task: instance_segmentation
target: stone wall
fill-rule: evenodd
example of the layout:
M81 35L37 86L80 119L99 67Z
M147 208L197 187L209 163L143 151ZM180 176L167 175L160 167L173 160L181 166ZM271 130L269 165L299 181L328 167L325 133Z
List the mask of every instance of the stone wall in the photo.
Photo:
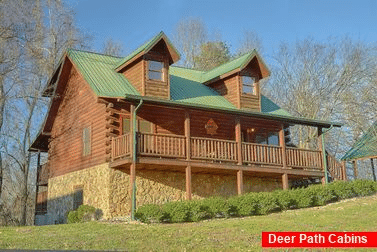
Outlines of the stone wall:
M66 222L66 215L73 207L73 199L76 186L83 186L83 203L101 209L103 214L103 218L107 219L122 216L128 216L131 210L130 201L131 201L130 188L130 178L129 169L118 170L109 168L108 163L49 179L48 196L48 220L49 224L60 223ZM186 196L185 187L185 173L159 170L142 170L136 169L136 184L137 188L136 199L136 205L139 206L150 203L160 204L171 201L185 200ZM229 197L237 194L237 189L236 174L232 175L226 175L204 174L192 173L192 193L193 199L199 199L214 196L222 196ZM244 192L259 191L270 191L281 187L281 180L273 178L265 178L253 177L244 175Z
M150 203L160 204L171 201L185 200L186 196L185 187L185 173L181 172L162 171L152 170L136 170L136 205L138 206ZM199 199L214 196L223 196L227 197L237 195L237 185L236 174L231 175L198 174L192 173L192 199ZM129 213L131 209L130 203L131 197L129 190L129 170L112 170L110 177L110 208L109 212L111 217L122 216ZM274 178L265 178L246 176L244 174L244 192L271 191L282 187L281 180Z
M103 218L109 218L109 181L111 169L108 167L108 163L73 172L60 176L49 179L48 186L48 195L47 212L50 225L51 224L66 222L66 216L67 212L73 209L73 199L76 186L83 186L83 204L91 205L102 210Z

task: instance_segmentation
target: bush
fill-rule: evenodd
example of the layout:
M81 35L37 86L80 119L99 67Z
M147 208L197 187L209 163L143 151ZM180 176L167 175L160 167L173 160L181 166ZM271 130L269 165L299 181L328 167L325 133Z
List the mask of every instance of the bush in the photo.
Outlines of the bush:
M296 199L295 199L291 190L287 190L285 191L281 190L277 190L273 192L272 191L273 198L274 196L278 205L281 210L285 210L297 208L297 204Z
M154 204L147 204L138 208L135 214L135 217L141 221L145 223L148 223L161 222L164 216L161 206Z
M163 216L162 221L165 222L170 222L174 223L187 222L190 220L190 210L189 203L184 201L177 201L175 202L169 202L162 205Z
M208 198L201 200L202 204L206 207L208 207L209 215L210 213L211 218L221 218L228 217L229 215L229 208L230 208L229 204L225 198L219 197L210 197L212 198Z
M335 201L338 200L338 197L332 188L328 186L318 185L312 185L305 189L311 191L311 194L315 196L314 199L314 205L317 206L322 206Z
M313 185L306 188L302 188L284 191L280 190L272 192L249 193L239 196L235 196L228 199L217 197L191 201L172 202L166 203L162 206L154 205L146 205L142 206L137 210L136 217L142 221L147 223L154 222L181 222L198 221L206 219L224 217L262 215L282 210L297 208L303 208L324 205L342 199L351 198L349 197L371 195L377 191L377 183L372 181L362 180L357 180L352 182L336 181L325 186L321 185ZM76 219L75 213L72 213L71 219Z
M351 184L354 191L358 196L366 196L371 195L377 191L376 184L376 182L369 180L356 180L351 183Z
M97 220L98 218L98 213L101 211L97 211L95 210L97 209L92 206L85 205L81 205L77 210L73 211L69 211L67 217L67 222L69 223L88 222L86 221Z
M329 188L333 190L336 195L340 200L343 199L351 198L357 196L357 195L354 190L352 184L352 182L339 181L335 181L327 185Z

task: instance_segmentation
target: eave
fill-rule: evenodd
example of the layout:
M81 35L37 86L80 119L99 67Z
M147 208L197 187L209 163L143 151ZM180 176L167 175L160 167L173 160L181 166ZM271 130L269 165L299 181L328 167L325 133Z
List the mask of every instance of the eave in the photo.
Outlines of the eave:
M183 109L197 109L229 114L234 115L244 116L264 119L278 121L289 125L293 125L297 124L323 128L338 127L343 126L340 123L330 122L319 120L300 118L289 116L278 115L266 113L251 111L238 109L222 108L220 107L203 105L184 102L159 99L150 97L131 95L126 95L123 97L118 97L118 101L126 101L137 102L142 99L145 104L162 105L171 107L175 107ZM104 98L111 98L109 97L101 97Z

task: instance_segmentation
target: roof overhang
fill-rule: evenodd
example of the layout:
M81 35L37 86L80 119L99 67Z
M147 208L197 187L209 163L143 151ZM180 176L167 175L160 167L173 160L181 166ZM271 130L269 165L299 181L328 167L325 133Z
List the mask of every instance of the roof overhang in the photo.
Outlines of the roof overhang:
M137 102L141 100L146 104L158 105L162 105L172 107L183 108L181 109L187 108L205 110L215 112L225 113L234 115L245 116L264 119L271 120L279 121L285 124L292 125L298 124L322 128L341 127L343 124L333 122L329 122L320 120L316 120L301 118L290 116L277 115L273 114L251 111L246 110L234 109L222 108L214 106L208 106L190 103L178 101L165 100L142 96L131 95L127 95L124 97L118 97L118 100L128 101L133 102ZM104 98L110 98L108 97L101 97Z

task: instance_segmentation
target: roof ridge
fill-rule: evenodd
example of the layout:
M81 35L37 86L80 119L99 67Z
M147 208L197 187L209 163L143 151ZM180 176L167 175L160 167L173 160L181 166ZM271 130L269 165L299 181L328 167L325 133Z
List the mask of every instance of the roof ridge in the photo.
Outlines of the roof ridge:
M235 58L229 61L214 68L208 71L205 72L208 73L212 71L217 69L218 68L223 67L225 65L232 63L234 61L238 60L243 57L247 55L248 53L250 56L255 49L253 49L253 51L243 54L242 55Z
M95 54L103 56L111 57L121 59L119 58L124 58L121 56L116 56L108 54L101 53L93 51L78 49L72 48L68 48L67 51L71 51L69 50L76 51L86 53Z

